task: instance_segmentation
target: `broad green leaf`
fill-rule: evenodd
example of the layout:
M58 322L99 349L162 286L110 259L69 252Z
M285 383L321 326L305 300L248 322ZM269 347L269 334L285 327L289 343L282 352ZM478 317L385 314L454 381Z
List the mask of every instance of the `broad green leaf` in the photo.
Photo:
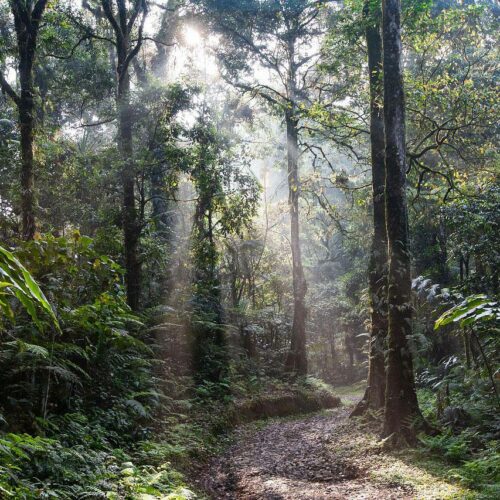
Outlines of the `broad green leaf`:
M0 288L10 291L12 295L16 297L30 315L37 327L42 328L43 324L40 319L37 313L37 308L40 308L47 313L56 329L60 331L59 324L51 305L30 273L19 261L12 253L0 246L0 275L3 279L0 283ZM0 295L1 309L5 314L9 309L7 304L2 300Z
M500 309L497 303L491 301L486 295L474 295L467 298L461 303L453 307L444 313L436 320L434 328L435 330L452 323L459 323L461 327L469 326L478 322L482 322L489 321L496 318L498 319L500 314Z

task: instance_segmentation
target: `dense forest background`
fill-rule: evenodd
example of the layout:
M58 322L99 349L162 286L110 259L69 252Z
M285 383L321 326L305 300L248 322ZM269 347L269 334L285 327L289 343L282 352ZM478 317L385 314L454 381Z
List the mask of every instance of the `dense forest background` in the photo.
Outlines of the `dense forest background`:
M500 187L498 175L498 7L495 1L416 0L390 1L232 0L0 0L0 497L14 498L203 498L195 483L198 467L224 446L226 432L240 422L264 416L279 416L337 406L336 388L357 387L359 403L349 410L382 431L387 450L418 445L427 457L439 457L441 470L469 492L452 498L495 498L499 493L499 333Z

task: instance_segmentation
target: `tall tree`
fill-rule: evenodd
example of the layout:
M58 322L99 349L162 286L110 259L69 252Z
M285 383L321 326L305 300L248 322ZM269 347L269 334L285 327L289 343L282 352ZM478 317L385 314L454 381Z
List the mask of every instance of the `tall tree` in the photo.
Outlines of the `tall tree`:
M167 70L172 51L179 22L180 0L168 0L163 8L159 29L155 37L155 53L151 60L151 70L155 77L163 81L167 76ZM173 222L172 211L165 188L165 179L168 173L173 168L166 162L158 158L151 170L150 177L152 205L152 218L154 222L157 235L167 243L166 250L170 241ZM157 151L161 149L158 139L153 132L149 142L149 148L154 156L158 157Z
M18 113L18 120L20 131L21 165L21 172L20 176L21 192L22 237L27 240L33 239L36 229L36 222L35 218L36 202L34 187L34 170L35 166L34 155L35 109L35 94L33 73L40 25L48 0L41 0L35 1L9 0L10 9L13 15L17 42L19 81L20 89L17 93L0 72L0 84L3 92L10 96L16 105Z
M365 34L368 57L369 86L370 90L370 133L372 176L373 232L369 269L369 287L371 326L370 339L369 366L367 388L363 398L352 413L353 416L361 414L368 409L378 410L384 408L385 398L385 374L384 345L387 333L387 246L385 204L385 151L383 99L382 64L381 10L379 4L367 0L364 5L363 16L366 24Z
M418 404L415 387L412 355L408 343L408 338L411 333L411 288L410 257L406 195L405 105L403 81L401 29L401 10L399 0L383 0L383 66L386 186L386 218L389 262L388 279L388 343L385 412L383 436L389 438L388 443L397 445L414 442L416 429L423 420Z
M292 256L293 289L294 307L290 350L285 365L286 369L302 374L307 374L306 336L305 325L307 311L305 303L307 288L302 262L300 240L299 201L300 194L298 126L297 105L297 76L296 47L297 39L291 36L287 43L288 63L288 69L286 75L286 96L289 101L285 107L285 117L287 140L287 165L289 196L288 200L290 217L290 241Z
M259 96L280 113L284 120L286 128L288 188L289 192L290 242L292 255L293 297L294 307L290 349L286 361L286 369L301 375L307 373L306 336L305 325L307 311L305 301L307 287L301 255L299 201L301 194L299 168L300 140L300 105L304 100L310 85L310 78L319 55L315 51L313 40L321 34L321 11L325 3L309 0L296 0L288 2L262 1L249 0L243 3L207 1L197 1L205 7L205 13L216 32L223 33L226 43L220 47L219 54L224 65L226 79L243 91Z
M138 247L141 230L141 222L138 216L135 200L135 170L133 156L134 152L133 141L133 116L131 106L130 64L139 52L143 39L143 30L147 12L146 0L135 0L129 4L124 0L101 0L101 7L114 33L114 44L117 62L116 66L117 82L116 102L118 117L118 144L122 159L121 175L123 190L123 221L127 300L130 307L135 311L139 308L141 281L141 266L138 254ZM132 39L133 30L137 30L136 40Z

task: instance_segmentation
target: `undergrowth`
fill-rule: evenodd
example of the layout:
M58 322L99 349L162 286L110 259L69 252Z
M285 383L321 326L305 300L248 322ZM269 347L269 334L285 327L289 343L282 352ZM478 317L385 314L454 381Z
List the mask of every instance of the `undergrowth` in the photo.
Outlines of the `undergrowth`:
M477 491L477 498L485 499L500 498L500 443L498 439L498 419L489 404L474 398L468 400L462 395L451 395L448 408L453 409L448 412L452 416L456 415L454 421L443 421L446 415L439 420L437 413L438 401L437 393L424 389L419 391L419 402L426 418L435 424L440 424L442 432L435 436L420 436L423 447L421 455L422 460L427 455L438 458L442 464L446 477L464 486Z

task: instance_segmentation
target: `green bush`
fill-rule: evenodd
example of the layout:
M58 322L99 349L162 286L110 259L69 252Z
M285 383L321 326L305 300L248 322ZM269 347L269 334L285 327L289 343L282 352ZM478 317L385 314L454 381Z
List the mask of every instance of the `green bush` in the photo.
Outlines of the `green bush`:
M0 410L4 432L0 437L0 495L15 498L60 498L101 497L108 492L117 492L120 499L139 491L156 488L152 471L140 471L134 467L133 481L121 473L121 462L131 462L130 450L134 443L147 437L153 409L159 404L160 395L155 389L153 373L153 354L142 323L130 310L126 303L122 285L122 271L119 265L95 251L92 240L75 233L70 238L49 236L21 244L15 252L40 285L40 297L50 302L57 317L57 327L49 314L33 316L32 311L17 311L15 324L7 318L0 331ZM160 492L169 492L181 484L173 479L169 467L153 472L159 476ZM27 291L38 291L32 284Z
M92 498L137 498L137 494L148 494L165 498L166 494L179 499L192 498L193 494L187 489L182 475L171 467L170 463L165 460L156 465L139 465L133 462L131 456L119 449L106 451L93 449L87 445L64 446L60 440L29 436L25 434L8 434L0 438L0 494L1 498L26 499L52 498L57 499Z
M463 432L457 435L453 434L449 431L436 436L423 436L421 439L425 447L431 452L443 457L452 462L460 463L470 458L471 443L474 437L470 432Z
M475 449L474 443L480 443L477 433L473 433L469 430L456 435L449 432L434 437L428 436L420 438L427 450L454 463L459 465L448 472L449 477L460 482L465 486L476 489L480 492L480 498L497 498L500 491L500 455L497 441L490 441L482 449Z
M481 497L485 499L500 497L500 454L497 442L491 442L487 448L472 459L467 461L460 467L451 471L451 476L465 485L476 489L481 490Z

